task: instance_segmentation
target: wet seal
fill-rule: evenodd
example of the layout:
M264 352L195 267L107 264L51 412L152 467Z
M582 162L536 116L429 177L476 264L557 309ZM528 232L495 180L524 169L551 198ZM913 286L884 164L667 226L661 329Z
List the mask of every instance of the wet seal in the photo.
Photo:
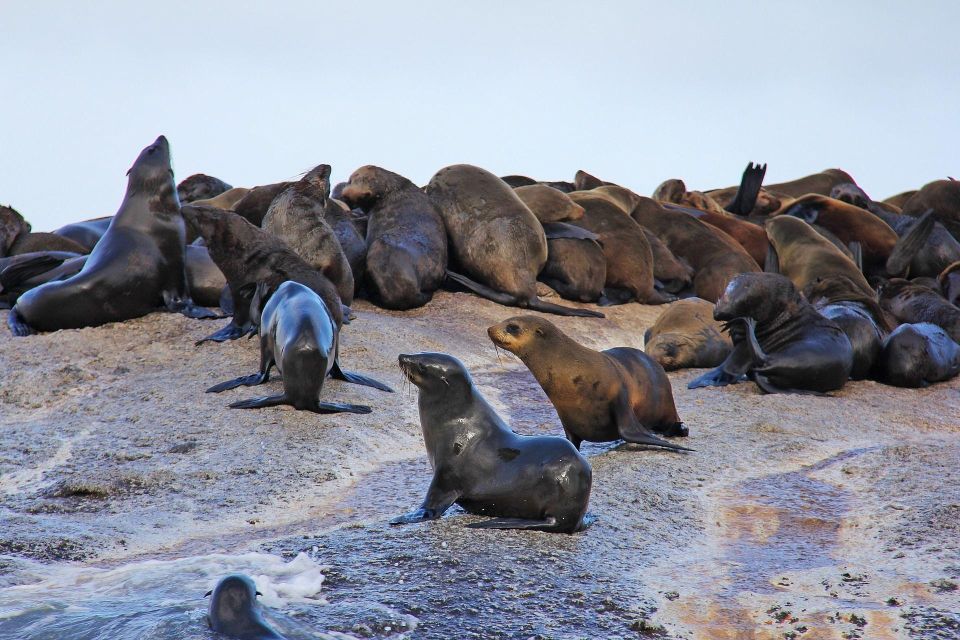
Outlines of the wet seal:
M213 590L209 591L205 596L212 596L208 612L208 623L213 631L238 640L284 640L286 639L266 623L262 616L256 597L262 594L258 591L252 579L242 574L232 574L221 579Z
M459 360L447 354L422 353L399 356L399 365L404 374L418 389L419 411L426 449L435 472L426 496L419 510L392 520L390 524L405 524L437 519L455 502L470 513L491 516L495 519L469 525L473 528L500 529L528 529L554 532L573 533L583 528L592 482L592 470L585 458L566 439L550 436L521 436L514 433L477 390L468 371Z

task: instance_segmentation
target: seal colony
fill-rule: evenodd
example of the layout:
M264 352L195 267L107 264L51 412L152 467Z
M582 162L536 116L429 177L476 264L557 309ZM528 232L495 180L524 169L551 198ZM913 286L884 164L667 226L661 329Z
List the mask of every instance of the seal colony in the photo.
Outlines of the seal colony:
M120 322L164 309L198 320L231 317L230 323L198 343L198 359L205 350L237 348L228 341L258 334L261 359L256 373L215 384L207 390L219 393L266 383L274 366L282 376L283 394L234 400L231 408L266 409L283 404L312 413L374 413L378 407L336 402L322 386L328 376L390 392L387 384L340 368L341 355L349 362L396 359L406 379L416 386L421 429L433 473L420 508L391 521L399 525L439 519L456 503L471 514L490 517L471 528L532 530L572 534L586 530L593 470L579 448L583 442L626 442L636 457L696 455L697 411L677 412L668 370L714 367L689 382L691 389L753 381L759 392L828 395L853 378L912 388L935 384L960 374L960 236L960 202L955 181L934 181L901 198L874 202L848 173L835 169L763 188L766 165L749 164L738 187L692 191L678 177L664 181L651 198L578 170L571 181L547 181L514 174L503 178L465 163L440 169L423 189L398 173L368 164L330 191L331 165L319 164L296 181L237 188L202 173L175 184L167 139L160 135L131 166L124 200L114 216L78 221L51 234L37 233L16 209L0 207L0 301L11 307L7 322L14 336ZM480 393L455 353L399 353L341 354L341 331L364 331L365 318L354 318L349 305L361 298L400 314L420 311L441 287L466 290L503 305L549 314L599 330L581 345L542 315L508 313L486 332L493 344L518 356L543 389L562 427L555 435L529 436L515 433ZM229 576L214 590L209 619L213 629L239 639L280 637L259 615L254 584L243 576ZM659 321L629 344L603 344L601 305L664 304ZM572 303L549 302L555 294Z

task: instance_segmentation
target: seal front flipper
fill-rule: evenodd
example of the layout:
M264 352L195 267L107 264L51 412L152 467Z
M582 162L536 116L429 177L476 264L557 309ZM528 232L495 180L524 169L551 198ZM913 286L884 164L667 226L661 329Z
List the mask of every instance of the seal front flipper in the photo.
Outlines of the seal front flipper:
M898 240L886 263L887 275L899 277L907 277L908 270L911 262L926 243L935 226L936 221L933 216L933 210L929 208L913 225L907 233ZM0 274L0 282L3 282L3 274Z
M216 313L206 308L195 305L190 298L183 298L174 292L168 291L162 292L164 304L168 311L178 313L190 318L197 319L221 319L227 316Z
M775 248L772 244L768 244L768 249L763 267L763 271L767 273L780 273L779 257Z
M634 300L633 293L625 289L613 287L605 287L600 298L597 303L601 306L614 306L628 303Z
M445 488L445 482L442 478L443 471L437 470L432 480L423 503L418 510L390 520L391 525L416 523L440 518L460 496L460 491Z
M696 378L688 384L688 389L712 386L725 386L736 383L742 380L753 364L753 356L747 344L741 340L734 348L722 365Z
M656 436L638 420L625 394L621 395L613 405L613 416L620 436L627 442L665 448L676 451L693 451L695 450L671 443Z
M269 379L269 372L267 373L259 373L241 377L214 385L206 390L207 393L217 393L236 388L240 386L254 386L266 383Z
M741 182L733 199L724 209L732 214L747 216L753 211L763 182L767 165L755 164L751 162L746 168L742 176Z
M756 320L749 317L742 317L735 320L743 323L745 327L745 343L753 361L751 365L761 367L766 365L769 360L768 356L763 350L758 341L755 334Z
M67 259L46 254L42 254L11 264L0 271L0 286L5 291L9 290L23 282L61 265Z
M467 528L478 529L505 529L534 530L551 531L556 529L557 520L551 516L542 520L537 520L517 518L496 518L480 522L473 523L466 525Z
M14 307L9 314L7 320L8 327L10 328L12 335L19 337L25 337L36 333L36 331L28 325L15 306Z
M366 376L360 374L344 371L340 366L336 359L329 375L334 379L342 380L351 383L375 388L384 391L392 393L394 390L385 384Z
M593 240L596 241L600 239L598 235L584 228L561 222L549 222L547 223L542 223L543 230L547 239L559 239L563 238L570 239Z

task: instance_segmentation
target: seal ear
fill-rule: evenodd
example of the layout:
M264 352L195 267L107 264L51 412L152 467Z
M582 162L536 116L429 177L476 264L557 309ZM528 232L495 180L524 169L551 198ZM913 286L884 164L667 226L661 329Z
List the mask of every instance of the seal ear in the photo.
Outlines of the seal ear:
M207 591L204 595L205 598L210 596L213 592L213 590Z
M258 590L254 593L258 596L263 596L263 594L259 591Z
M545 334L544 330L540 327L539 327L535 329L535 333L540 336L544 336Z

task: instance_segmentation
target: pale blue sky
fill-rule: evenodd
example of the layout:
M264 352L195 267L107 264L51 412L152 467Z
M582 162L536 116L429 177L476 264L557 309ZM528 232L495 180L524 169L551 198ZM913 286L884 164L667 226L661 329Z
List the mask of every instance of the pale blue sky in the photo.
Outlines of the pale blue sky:
M500 174L520 173L543 179L570 179L579 167L647 194L663 179L679 176L698 189L734 184L747 161L769 162L768 181L776 182L836 165L849 171L872 196L881 198L960 171L960 2L388 2L272 2L269 7L247 2L0 2L0 203L11 203L41 231L72 221L114 213L123 195L126 171L141 149L162 132L171 140L177 179L202 171L241 187L287 179L322 162L331 163L337 181L362 164L378 164L424 184L441 166L468 161Z

